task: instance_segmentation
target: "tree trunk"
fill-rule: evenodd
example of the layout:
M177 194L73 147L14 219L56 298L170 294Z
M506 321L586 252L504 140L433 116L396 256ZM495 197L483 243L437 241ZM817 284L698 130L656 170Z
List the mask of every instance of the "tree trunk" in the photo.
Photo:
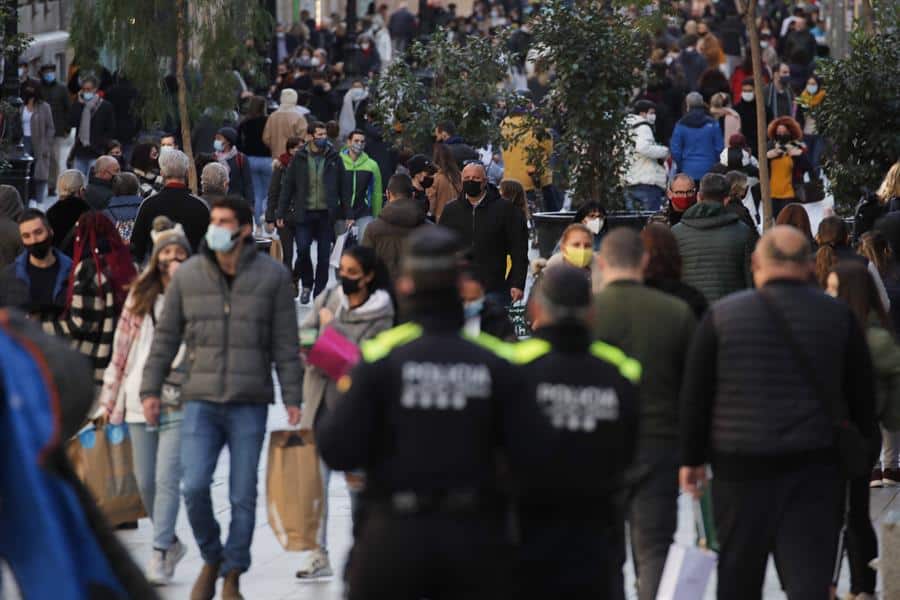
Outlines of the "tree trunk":
M861 20L866 34L871 35L875 35L875 28L873 8L870 0L861 0L861 4L860 8L861 12Z
M740 0L738 9L743 9L745 22L749 36L749 43L752 61L757 123L757 141L759 165L759 175L761 195L761 205L763 209L763 227L765 232L771 227L773 218L768 163L766 156L767 125L762 74L763 70L759 38L759 33L756 22L756 16L758 0Z
M197 177L191 140L191 127L187 101L187 88L185 74L187 55L187 19L186 0L176 0L177 39L176 58L176 72L178 109L181 126L182 147L190 162L188 172L188 184L192 192L196 194L198 190Z

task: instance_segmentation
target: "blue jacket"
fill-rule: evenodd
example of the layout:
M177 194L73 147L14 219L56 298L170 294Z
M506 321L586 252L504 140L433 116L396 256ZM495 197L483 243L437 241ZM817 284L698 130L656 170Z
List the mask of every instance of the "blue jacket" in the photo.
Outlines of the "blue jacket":
M676 125L670 143L671 154L676 164L678 172L687 174L697 181L715 165L724 147L723 133L717 122L702 108L692 108Z
M102 212L112 221L123 240L129 242L132 235L134 224L141 204L143 199L140 195L111 196L107 208Z
M30 289L31 283L27 268L28 252L24 251L9 265L0 273L0 307L15 307L28 310L30 303ZM60 309L65 306L66 299L67 283L72 266L72 260L55 247L51 249L60 265L53 291L54 302Z

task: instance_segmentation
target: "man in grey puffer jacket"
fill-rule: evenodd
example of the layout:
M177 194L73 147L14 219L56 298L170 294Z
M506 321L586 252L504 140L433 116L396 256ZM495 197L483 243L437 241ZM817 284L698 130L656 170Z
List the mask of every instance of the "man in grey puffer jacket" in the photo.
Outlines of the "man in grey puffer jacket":
M698 203L684 212L680 222L671 229L678 242L683 265L683 281L701 291L710 304L731 293L752 287L752 275L750 269L750 257L753 251L756 237L751 229L741 221L737 214L727 210L723 203L728 194L729 186L724 176L710 173L701 178Z
M256 251L251 232L253 214L248 204L237 195L214 199L210 213L210 224L198 255L186 262L176 273L166 291L165 302L142 378L141 396L148 424L158 423L160 391L182 340L186 344L188 371L181 389L184 406L181 453L183 473L182 485L188 517L205 564L189 598L212 600L219 574L225 577L222 598L240 598L238 578L250 566L250 547L255 524L258 462L266 430L268 404L273 401L274 391L271 369L274 362L291 426L300 421L301 386L297 324L290 275L281 264ZM224 549L210 499L210 484L221 450L227 443L230 457L231 525Z

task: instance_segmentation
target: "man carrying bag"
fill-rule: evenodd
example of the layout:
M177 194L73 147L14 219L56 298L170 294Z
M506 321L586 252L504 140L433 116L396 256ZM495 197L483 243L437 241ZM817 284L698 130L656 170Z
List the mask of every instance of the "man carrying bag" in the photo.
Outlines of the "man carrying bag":
M874 375L865 336L849 308L810 285L811 255L808 241L792 227L775 227L761 238L751 260L756 289L734 294L713 305L698 327L688 357L682 394L681 435L682 456L681 489L699 498L710 464L716 480L712 488L714 519L719 538L718 599L723 600L759 599L769 554L773 554L788 598L827 598L837 542L842 478L859 467L859 453L867 441L860 433L874 430Z

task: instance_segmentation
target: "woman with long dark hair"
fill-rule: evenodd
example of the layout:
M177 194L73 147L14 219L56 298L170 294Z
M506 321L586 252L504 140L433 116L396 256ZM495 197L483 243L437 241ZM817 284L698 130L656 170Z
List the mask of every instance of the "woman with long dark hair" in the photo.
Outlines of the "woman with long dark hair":
M131 164L131 172L137 176L140 182L140 192L142 197L145 198L154 193L160 191L163 187L163 181L160 173L158 160L160 151L158 145L153 142L143 142L136 144L132 151Z
M430 207L429 211L437 223L446 204L458 198L462 190L462 184L461 173L457 163L446 144L439 143L434 145L433 163L438 169L435 174L432 186L426 190L429 200Z
M679 298L687 303L691 308L698 320L702 317L708 306L708 302L700 291L682 281L682 261L677 240L669 227L660 223L649 223L640 233L644 247L649 259L644 271L644 283L648 286Z
M315 299L313 308L300 325L301 344L308 348L330 328L356 346L392 327L395 320L395 308L386 267L376 256L373 249L358 245L345 250L341 256L339 275L340 284L324 291ZM300 424L300 430L310 430L326 411L333 407L339 396L338 383L323 370L307 362L303 382L304 409ZM296 576L303 579L328 576L332 573L327 547L327 514L328 490L331 470L320 460L324 490L323 513L318 536L318 549L304 553ZM352 509L355 514L358 496L363 486L362 475L347 473L346 477L350 492Z
M891 402L891 391L900 389L900 350L893 336L890 320L881 302L871 274L864 266L855 262L840 262L827 275L827 293L846 302L865 331L875 372L878 396L876 411L880 422L887 402ZM877 539L870 520L869 509L870 486L881 486L886 478L892 481L900 479L898 448L890 443L885 443L884 451L879 462L880 433L877 428L873 431L861 433L873 441L871 460L876 466L870 479L864 477L847 481L849 505L846 509L846 543L850 568L852 597L874 597L876 574L868 565L878 555ZM893 440L889 436L885 442Z
M833 216L824 218L819 226L815 241L818 245L815 261L815 270L816 280L822 288L826 288L828 274L837 265L842 262L855 262L866 267L872 277L883 306L886 312L890 310L891 303L878 270L867 258L855 252L850 245L850 229L842 219Z

